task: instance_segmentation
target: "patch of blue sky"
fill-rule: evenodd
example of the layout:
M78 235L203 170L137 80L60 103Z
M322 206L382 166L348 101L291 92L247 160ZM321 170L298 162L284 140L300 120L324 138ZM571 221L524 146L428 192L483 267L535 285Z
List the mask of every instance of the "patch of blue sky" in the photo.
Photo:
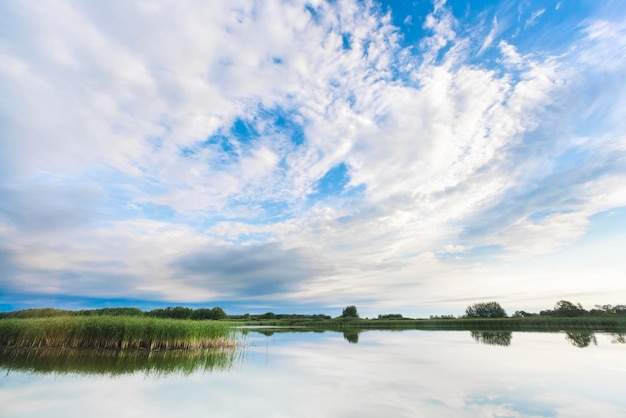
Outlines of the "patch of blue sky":
M318 11L310 4L306 4L305 7L306 10L310 13L312 21L316 24L319 24L320 20L320 15Z
M565 212L546 209L542 210L536 211L530 214L527 218L530 220L534 222L539 222L551 216L559 214Z
M350 177L348 167L345 163L340 163L326 172L324 176L318 181L315 187L315 192L310 196L314 198L323 198L329 196L334 196L341 195L344 191L349 182Z
M462 36L467 36L473 39L477 54L471 55L468 64L493 65L499 54L499 44L502 40L514 46L521 55L532 53L534 57L563 54L576 39L583 36L582 30L572 32L571 27L582 28L582 23L600 12L600 6L594 2L575 2L530 0L522 3L514 2L472 3L454 1L446 3L456 18L464 22L464 26L454 28ZM480 8L475 8L478 3Z
M262 210L261 218L266 222L274 222L283 221L288 219L292 217L290 213L290 206L287 202L283 201L267 201L259 203Z
M193 145L180 148L180 155L185 158L192 158L203 149L208 148L213 148L222 153L222 157L223 162L234 162L238 160L240 151L250 145L262 135L258 130L257 125L257 121L255 117L246 119L240 117L235 119L231 125L225 129L221 129L216 133L208 137L205 141L197 143Z
M589 159L590 155L590 150L578 147L568 148L568 149L554 160L554 167L555 171L561 171L574 168L584 163Z
M625 236L626 232L626 206L614 208L605 211L599 212L589 217L590 224L583 240L593 239L601 240L610 236L621 237Z
M221 133L220 133L209 136L206 140L189 146L179 147L179 156L186 159L194 159L203 149L211 148L218 152L220 156L220 158L212 163L220 162L223 163L236 162L239 158L239 153L229 137Z
M345 50L352 50L352 35L349 33L342 33L342 49Z
M217 134L209 137L203 144L203 146L207 146L218 145L221 151L228 155L233 159L236 159L238 156L237 150L231 141L227 136L221 134Z
M166 187L158 182L147 177L135 178L130 178L118 172L113 172L102 178L107 178L106 188L105 190L107 198L101 207L102 219L106 221L113 220L123 220L139 218L174 221L174 211L167 206L154 204L135 199L138 191L147 196L157 196L168 191Z
M425 31L424 24L426 18L434 9L433 2L429 0L410 1L402 0L383 0L379 2L382 14L391 13L391 23L400 30L401 36L400 43L402 47L414 47L418 45L420 41L429 31Z
M324 176L319 180L314 187L314 192L307 196L309 203L314 205L318 202L340 201L357 199L363 197L366 191L366 185L349 186L350 179L349 168L345 163L340 163L326 172Z
M173 223L181 222L183 221L177 213L170 207L166 205L161 205L145 202L147 203L139 203L134 205L135 209L135 212L143 218L164 222Z
M280 107L276 107L274 108L261 110L259 116L268 120L271 122L271 128L274 132L286 135L295 146L302 145L305 141L305 136L304 127L302 123L303 118L296 110L287 110Z
M582 36L582 31L574 34L565 28L581 27L581 23L590 16L601 14L606 8L594 2L571 2L532 0L523 3L491 1L470 3L459 0L452 0L445 3L445 7L456 20L452 27L458 38L466 38L471 40L469 56L465 64L478 65L484 68L500 70L502 58L498 43L503 40L515 46L521 55L531 52L535 55L557 55L562 53L570 46L574 36ZM422 51L420 43L425 38L433 35L433 30L424 26L428 15L434 12L434 3L428 0L410 2L401 0L381 0L381 13L391 12L393 26L398 28L400 36L399 42L401 47L406 48L419 60ZM434 63L440 65L455 42L453 40L439 50ZM395 79L405 80L403 74L394 74ZM440 18L442 12L435 12L436 16Z
M259 133L257 130L253 121L246 120L241 118L237 118L233 123L230 129L230 133L232 137L240 143L244 144L252 142L255 139L259 137Z

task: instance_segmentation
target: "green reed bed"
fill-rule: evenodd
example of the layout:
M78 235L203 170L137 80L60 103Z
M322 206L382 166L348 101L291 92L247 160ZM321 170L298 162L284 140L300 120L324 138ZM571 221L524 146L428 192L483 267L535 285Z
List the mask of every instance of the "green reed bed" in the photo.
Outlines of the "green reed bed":
M235 333L229 324L216 321L198 321L122 316L72 317L64 317L17 319L8 319L0 320L0 347L19 348L30 348L51 347L60 348L125 349L164 350L173 349L196 349L235 346Z

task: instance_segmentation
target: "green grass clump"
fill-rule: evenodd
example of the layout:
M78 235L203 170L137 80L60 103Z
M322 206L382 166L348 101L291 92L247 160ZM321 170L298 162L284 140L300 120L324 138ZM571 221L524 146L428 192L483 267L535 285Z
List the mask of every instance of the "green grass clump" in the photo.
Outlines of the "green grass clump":
M184 349L195 349L231 346L235 345L234 332L229 324L215 321L197 321L127 316L101 316L89 317L68 316L64 317L17 319L8 319L0 320L0 347L19 348L37 348L41 347L107 349L142 349L151 350Z

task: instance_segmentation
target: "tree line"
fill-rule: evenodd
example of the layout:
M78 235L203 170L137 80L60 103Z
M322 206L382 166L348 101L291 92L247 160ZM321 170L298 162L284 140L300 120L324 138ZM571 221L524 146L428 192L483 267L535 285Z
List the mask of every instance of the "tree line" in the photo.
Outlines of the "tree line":
M220 320L224 319L248 321L284 320L324 321L333 319L330 315L320 314L276 314L272 312L267 312L263 314L255 314L229 315L220 307L194 309L180 306L143 311L138 308L129 307L93 309L72 311L50 308L27 309L8 312L0 312L0 319L7 318L30 318L64 316L139 316L165 318L199 320ZM544 316L555 317L609 317L626 316L626 305L596 305L593 309L585 310L580 303L575 303L565 300L559 300L551 310L543 310L538 313L534 313L523 311L517 311L509 317L516 318ZM508 318L509 316L499 303L495 301L476 303L468 306L461 317L450 315L430 316L431 319L494 318ZM357 307L353 305L348 305L337 319L351 320L360 318ZM397 320L412 319L404 317L400 314L378 314L378 320Z
M626 305L595 305L594 309L585 310L580 303L575 303L565 300L561 300L557 302L552 310L543 310L538 313L531 313L524 311L517 311L511 316L515 318L539 316L566 317L595 317L626 316ZM502 308L498 302L492 301L490 302L483 302L470 305L466 308L464 317L471 318L504 318L508 317L506 311ZM446 319L455 317L448 316ZM436 318L440 320L445 318Z
M128 307L79 310L74 311L49 308L40 308L19 310L10 312L0 312L0 319L7 318L36 318L66 316L136 316L179 319L204 320L217 320L224 319L228 317L221 307L192 309L180 306L143 311L138 308Z

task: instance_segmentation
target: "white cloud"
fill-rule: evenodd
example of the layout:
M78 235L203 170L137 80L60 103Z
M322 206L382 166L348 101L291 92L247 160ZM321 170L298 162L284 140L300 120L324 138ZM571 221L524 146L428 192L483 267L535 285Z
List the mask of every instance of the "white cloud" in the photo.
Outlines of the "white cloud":
M494 16L491 28L489 32L484 40L482 45L477 54L478 56L482 55L487 48L489 48L495 39L499 32L499 28L498 23L497 16Z
M12 3L1 8L17 25L4 31L0 51L0 85L7 94L0 104L5 135L0 139L1 193L0 233L11 260L11 288L85 295L128 295L195 302L236 291L226 285L215 289L175 263L183 254L235 254L240 248L257 246L280 263L285 254L297 254L304 264L318 262L321 269L304 269L297 285L275 284L282 294L321 302L384 293L407 303L428 288L429 298L443 300L443 293L473 292L473 286L457 285L467 269L487 293L496 270L482 283L480 277L493 260L516 260L553 252L585 237L594 215L626 204L623 191L626 107L623 78L624 24L590 19L581 26L583 37L557 56L544 51L524 52L510 39L501 39L495 61L477 61L504 31L495 16L488 37L477 42L442 2L437 2L421 28L427 33L415 53L400 48L398 30L374 5L357 2L314 3L311 11L297 3L247 1L200 3L191 1L173 5L63 3L54 8ZM312 196L327 172L342 163L348 169L342 194ZM497 245L505 253L472 260L474 250ZM244 140L232 127L240 120L255 136ZM527 25L544 15L542 10L534 12ZM278 127L278 115L294 126ZM303 139L294 142L295 128Z
M539 9L531 14L530 18L527 19L524 26L524 30L536 24L538 19L545 13L546 9Z

